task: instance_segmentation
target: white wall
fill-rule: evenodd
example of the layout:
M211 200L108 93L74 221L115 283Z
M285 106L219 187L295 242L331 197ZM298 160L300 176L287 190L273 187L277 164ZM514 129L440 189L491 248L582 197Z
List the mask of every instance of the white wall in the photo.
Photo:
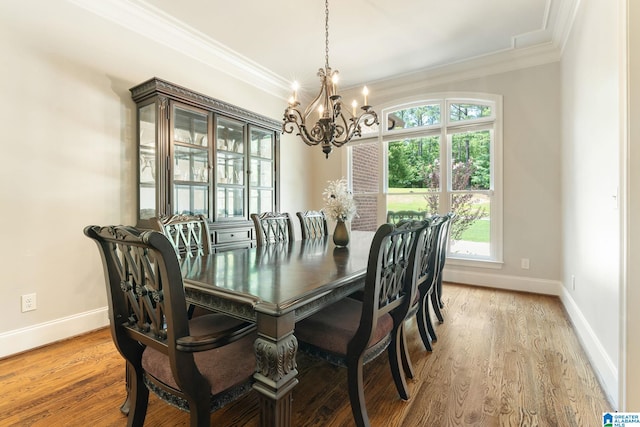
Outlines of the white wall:
M562 219L563 253L564 264L562 280L565 284L563 298L585 348L614 404L618 403L618 379L620 296L620 211L617 206L617 195L620 182L620 149L622 138L620 130L620 36L618 23L620 2L598 1L581 2L570 36L563 53L561 65L562 135L562 190L563 196ZM571 288L571 276L575 276L576 289Z
M628 126L628 137L627 150L628 154L627 171L627 222L626 293L622 299L624 311L621 322L627 327L624 329L626 344L621 355L621 363L625 382L621 384L621 410L639 412L640 408L640 334L640 310L638 310L638 301L640 301L640 221L640 157L640 101L640 28L637 24L640 20L640 2L633 0L627 0L628 13L626 21L626 27L628 31L628 108L627 112Z
M205 94L276 119L281 118L286 102L215 70L170 48L165 47L61 0L34 0L27 2L9 0L0 2L0 91L3 95L0 106L2 162L0 185L0 221L3 225L0 272L0 357L90 330L107 324L106 301L102 268L95 244L83 236L82 229L89 224L133 224L135 220L135 108L128 89L147 79L156 76ZM307 208L307 147L285 134L281 141L282 210L295 212ZM37 292L37 311L20 313L20 295Z

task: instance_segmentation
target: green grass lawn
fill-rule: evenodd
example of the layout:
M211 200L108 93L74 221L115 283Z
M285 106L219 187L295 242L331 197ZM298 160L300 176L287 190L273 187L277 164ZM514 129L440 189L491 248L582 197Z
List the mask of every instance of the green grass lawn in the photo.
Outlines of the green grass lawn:
M426 200L422 194L414 194L411 189L389 189L389 193L395 193L387 195L388 210L395 211L405 210L424 211L428 209ZM478 220L467 229L462 235L460 240L476 242L489 242L490 230L490 222L487 220ZM488 215L491 204L487 201L474 203L475 207L483 208Z
M477 220L463 233L460 240L478 242L488 243L490 234L490 222L487 220Z

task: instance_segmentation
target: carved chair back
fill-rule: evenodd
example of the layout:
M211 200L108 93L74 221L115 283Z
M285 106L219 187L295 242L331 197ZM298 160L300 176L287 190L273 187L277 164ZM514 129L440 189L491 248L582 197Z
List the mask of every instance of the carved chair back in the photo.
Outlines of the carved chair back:
M168 216L163 216L156 218L158 230L164 233L174 247L179 259L186 258L198 255L206 255L211 253L211 236L208 225L207 219L202 215L194 216L179 214Z
M400 210L402 211L387 211L387 223L397 224L402 221L411 220L422 220L426 219L426 215L427 215L426 211Z
M363 296L363 311L359 328L350 345L354 348L365 348L373 335L379 318L389 312L394 318L394 324L400 325L407 315L415 289L417 273L415 259L422 254L422 230L425 226L419 221L410 221L396 227L391 224L383 224L377 230L370 250Z
M134 341L156 347L166 346L180 336L188 336L188 322L181 271L172 245L167 238L160 233L153 231L142 232L132 227L120 226L110 226L104 227L90 226L84 229L86 235L96 241L101 254L107 282L107 290L112 330L116 344L124 351Z
M252 213L250 216L254 223L256 238L256 242L257 246L261 246L281 242L289 242L295 240L292 221L289 213L264 212L260 214Z
M441 230L445 221L443 217L435 215L424 221L426 226L424 233L422 256L416 260L417 264L417 284L421 292L430 288L435 281L435 275L437 271L438 252Z
M443 216L443 221L442 230L440 234L438 243L437 256L439 265L438 266L439 271L441 271L445 264L446 258L447 249L451 231L451 226L455 220L456 214L450 211L447 215Z
M323 211L311 211L296 212L296 214L299 219L301 228L302 239L313 239L323 237L328 235L328 229L326 217Z

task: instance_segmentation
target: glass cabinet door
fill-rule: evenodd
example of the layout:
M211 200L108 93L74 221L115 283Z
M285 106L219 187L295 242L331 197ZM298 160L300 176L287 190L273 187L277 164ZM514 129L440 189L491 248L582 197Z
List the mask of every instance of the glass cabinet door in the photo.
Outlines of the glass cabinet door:
M245 124L223 117L218 117L216 127L216 182L217 186L216 213L217 219L246 218L245 205L245 175L246 171L245 162Z
M269 211L274 211L275 183L274 174L274 132L265 130L254 127L251 127L250 134L250 139L249 160L250 164L249 185L250 189L249 208L251 213L259 213Z
M157 139L156 130L157 126L156 117L156 104L152 103L141 107L138 110L139 144L139 181L139 220L147 220L157 215L157 201L156 196L157 192Z
M208 218L210 213L210 203L209 196L211 188L210 178L209 143L209 114L204 111L189 108L175 103L172 108L172 119L171 136L172 144L171 179L173 183L173 197L170 210L174 213L196 215L201 214Z

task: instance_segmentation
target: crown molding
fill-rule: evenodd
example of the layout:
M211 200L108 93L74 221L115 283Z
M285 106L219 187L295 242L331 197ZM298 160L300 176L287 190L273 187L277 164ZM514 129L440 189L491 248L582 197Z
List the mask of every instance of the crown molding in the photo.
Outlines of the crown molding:
M512 48L435 68L418 71L371 83L370 85L376 92L376 97L380 96L384 99L390 96L397 95L404 88L410 88L411 92L427 89L435 86L453 82L483 77L551 63L560 61L562 51L552 42L524 48Z
M71 3L140 35L231 76L273 96L286 99L290 91L290 82L286 79L149 4L142 0L66 0ZM476 78L559 61L565 44L569 36L581 0L548 0L544 21L540 30L515 36L510 48L457 62L395 76L370 83L381 96L391 95L393 91L409 86L414 90L451 82ZM551 30L551 42L539 43L547 37Z
M506 49L431 68L424 69L375 81L368 84L376 90L376 96L385 99L399 95L404 90L413 93L417 90L424 90L438 85L488 76L546 64L560 61L566 43L569 37L581 0L547 0L542 27L538 30L513 36L511 47ZM351 91L356 86L343 88ZM544 42L551 34L551 41Z
M564 50L566 43L569 38L576 16L581 4L581 0L564 0L560 2L560 6L557 15L557 22L555 26L552 38L555 44L560 47L561 55Z
M227 47L219 42L174 18L142 0L67 0L71 3L90 12L151 40L185 55L272 95L285 98L290 91L290 82L257 63Z

